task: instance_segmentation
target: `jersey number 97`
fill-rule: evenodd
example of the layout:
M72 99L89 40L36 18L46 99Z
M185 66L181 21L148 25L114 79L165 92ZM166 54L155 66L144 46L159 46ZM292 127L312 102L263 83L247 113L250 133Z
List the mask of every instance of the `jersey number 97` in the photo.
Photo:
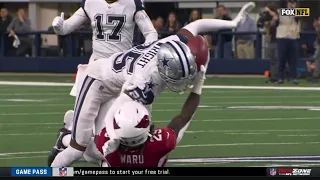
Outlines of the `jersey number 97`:
M96 29L96 35L95 35L97 40L101 40L114 41L118 42L121 41L121 32L125 24L126 20L126 16L124 15L106 15L106 25L110 26L114 26L111 33L105 33L103 28L104 18L105 16L102 14L98 14L93 18L95 19Z

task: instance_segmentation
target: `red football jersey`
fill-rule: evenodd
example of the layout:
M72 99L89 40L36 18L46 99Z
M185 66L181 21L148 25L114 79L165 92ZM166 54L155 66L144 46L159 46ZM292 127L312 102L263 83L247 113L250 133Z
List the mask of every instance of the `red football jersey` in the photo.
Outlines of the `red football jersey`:
M167 127L165 128L155 129L153 136L147 140L145 146L140 150L130 151L130 150L122 152L118 150L106 156L107 162L111 167L164 167L168 159L168 155L176 146L176 136L174 131ZM106 129L103 129L100 134L96 136L96 146L103 155L102 146L110 139L107 137L105 137Z

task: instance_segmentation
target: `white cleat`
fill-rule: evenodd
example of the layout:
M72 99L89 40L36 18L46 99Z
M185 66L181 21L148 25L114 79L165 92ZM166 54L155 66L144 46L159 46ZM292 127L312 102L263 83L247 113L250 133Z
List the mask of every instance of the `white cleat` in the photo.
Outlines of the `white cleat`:
M73 110L69 110L65 113L64 120L64 127L69 130L73 129L72 128L73 119L74 115L74 111Z
M241 21L245 20L245 17L246 19L248 13L253 9L255 8L255 4L254 2L250 2L246 4L245 4L241 9L237 15L232 21L236 24L237 27L239 23L240 24Z

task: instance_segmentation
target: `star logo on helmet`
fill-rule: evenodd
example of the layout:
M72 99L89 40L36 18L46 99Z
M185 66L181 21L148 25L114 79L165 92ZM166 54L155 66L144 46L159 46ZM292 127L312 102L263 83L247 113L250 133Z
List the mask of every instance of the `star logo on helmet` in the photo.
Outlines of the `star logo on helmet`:
M163 68L167 68L170 69L170 68L168 64L171 59L166 59L166 57L165 55L162 61L161 59L161 61Z

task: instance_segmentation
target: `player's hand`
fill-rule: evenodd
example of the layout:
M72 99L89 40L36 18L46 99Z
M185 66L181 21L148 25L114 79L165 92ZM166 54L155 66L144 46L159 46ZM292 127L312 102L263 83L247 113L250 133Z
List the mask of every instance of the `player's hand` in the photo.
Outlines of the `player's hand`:
M61 32L62 28L63 28L64 18L64 13L62 12L60 16L55 17L52 23L52 25L54 29L55 32L57 33Z
M201 65L200 68L200 69L197 73L195 78L194 83L198 83L196 82L200 80L205 80L205 76L208 66L208 65L210 61L210 56L208 56L208 60L207 60L205 65Z
M201 65L200 68L200 69L197 73L193 82L193 87L192 92L197 94L201 95L202 91L202 87L204 83L204 80L207 78L205 77L208 66L210 60L210 56L208 54L208 59L205 65Z
M137 88L141 89L144 89L146 81L147 83L148 81L140 74L134 74L136 75L132 76L132 78L130 82L126 87L125 89L128 91L129 91L133 90Z
M201 64L200 69L197 73L193 82L193 84L194 86L200 82L198 81L203 81L207 78L205 76L207 68L206 70L206 68L203 64L202 66Z
M118 139L110 139L110 140L106 142L102 148L104 155L105 156L106 156L116 151L118 148L120 144L120 140Z

